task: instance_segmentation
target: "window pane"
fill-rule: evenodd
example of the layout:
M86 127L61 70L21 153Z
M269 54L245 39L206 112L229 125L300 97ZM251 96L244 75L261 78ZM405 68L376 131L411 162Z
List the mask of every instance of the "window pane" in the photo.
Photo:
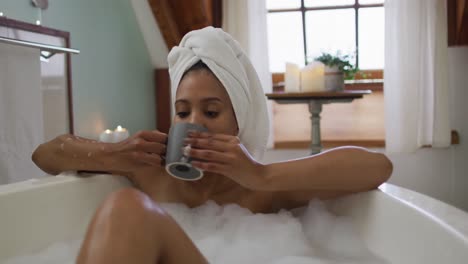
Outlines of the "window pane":
M348 54L355 54L355 13L354 9L340 9L338 10L332 10L310 11L306 12L306 27L307 49L308 56L311 60L320 55L321 52L328 52L334 54L339 50L343 55Z
M384 7L376 7L374 8L365 8L359 9L359 67L362 69L383 69L384 63Z
M300 12L287 12L283 13L268 13L268 40L269 50L270 70L273 72L285 72L285 63L288 62L296 63L302 66L304 65L304 51L302 27L302 20Z
M359 4L383 4L384 2L384 0L359 0Z
M350 5L354 5L355 1L356 0L306 0L304 1L305 7L316 7L331 6Z
M301 1L299 0L268 0L266 1L267 9L274 9L293 8L300 8L301 4Z

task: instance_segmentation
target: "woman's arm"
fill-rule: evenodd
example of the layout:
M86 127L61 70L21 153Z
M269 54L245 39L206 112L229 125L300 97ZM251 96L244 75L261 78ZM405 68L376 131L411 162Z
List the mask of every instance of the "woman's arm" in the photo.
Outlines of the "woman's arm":
M369 190L375 188L388 179L393 171L392 163L385 155L369 151L363 148L355 147L343 147L324 152L320 154L300 159L281 162L265 165L261 164L253 159L237 137L226 135L194 132L189 134L190 138L186 139L186 143L193 145L189 155L202 161L192 161L193 165L207 171L221 174L230 178L247 188L260 191L292 191L308 195L319 192L348 193Z
M77 137L69 134L65 134L57 137L51 141L41 144L34 152L32 156L32 160L40 169L49 174L56 175L65 171L76 171L80 170L102 172L110 172L111 168L110 163L110 155L106 155L105 149L109 147L107 143L99 143L95 141Z
M54 139L39 146L32 155L32 159L37 166L44 171L50 174L55 175L65 171L75 170L76 171L88 171L109 173L130 176L136 171L148 166L155 166L159 167L161 164L161 157L165 152L165 143L167 139L167 135L156 131L141 131L124 141L117 143L103 143L71 135L62 135Z
M265 190L278 191L303 190L332 191L336 191L357 192L370 190L376 188L390 177L393 169L392 163L384 154L372 152L362 148L356 147L342 147L327 151L317 155L295 160L275 163L264 165L264 170Z

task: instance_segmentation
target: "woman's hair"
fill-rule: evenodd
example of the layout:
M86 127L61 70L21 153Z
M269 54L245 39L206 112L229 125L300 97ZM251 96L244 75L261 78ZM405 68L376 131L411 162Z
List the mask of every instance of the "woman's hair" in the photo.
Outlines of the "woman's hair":
M211 69L202 61L200 60L192 66L187 70L183 74L181 79L182 79L186 76L185 75L192 71L206 70L211 73L212 73Z

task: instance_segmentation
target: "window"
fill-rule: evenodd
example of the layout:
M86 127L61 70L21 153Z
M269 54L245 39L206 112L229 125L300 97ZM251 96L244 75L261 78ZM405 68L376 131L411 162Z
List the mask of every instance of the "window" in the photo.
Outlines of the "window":
M292 62L303 66L309 61L318 56L323 52L335 53L339 51L343 54L354 54L355 64L361 69L383 69L384 59L384 0L267 0L270 67L271 72L284 72L286 62Z
M358 74L355 79L374 79L370 81L348 81L345 86L345 90L372 90L372 94L348 104L324 104L321 116L321 127L322 143L325 148L347 145L354 145L368 147L383 147L385 142L384 119L383 75L384 57L384 0L266 0L268 12L268 31L270 70L273 74L274 91L280 92L283 88L282 84L284 80L285 62L292 62L302 66L311 61L322 52L335 53L339 51L343 54L354 54L355 63L365 74ZM281 104L273 103L273 126L275 138L275 148L307 148L310 144L311 127L309 111L306 104Z

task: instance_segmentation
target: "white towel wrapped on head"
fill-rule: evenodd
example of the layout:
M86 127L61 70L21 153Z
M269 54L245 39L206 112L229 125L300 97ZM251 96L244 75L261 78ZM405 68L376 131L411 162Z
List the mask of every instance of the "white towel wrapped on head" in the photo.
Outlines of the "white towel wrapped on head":
M269 120L266 103L266 99L257 74L250 61L242 49L237 41L221 29L211 27L207 27L202 29L189 32L183 38L178 46L172 48L168 56L169 70L171 80L172 100L174 104L177 89L184 73L191 67L200 60L205 63L224 86L231 100L237 120L239 129L239 136L241 142L255 159L260 160L264 153L268 139L269 133ZM174 107L172 111L174 115Z

